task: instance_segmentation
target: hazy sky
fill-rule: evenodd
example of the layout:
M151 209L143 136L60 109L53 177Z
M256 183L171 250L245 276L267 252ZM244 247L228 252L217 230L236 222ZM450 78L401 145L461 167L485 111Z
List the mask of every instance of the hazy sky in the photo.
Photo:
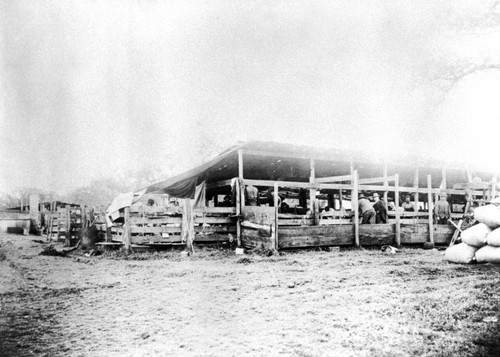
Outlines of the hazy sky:
M199 162L201 145L214 144L222 148L242 140L269 140L317 146L345 147L360 150L393 151L471 161L500 171L499 151L500 71L490 71L467 77L456 85L444 98L427 78L444 64L500 59L500 28L470 32L465 30L477 14L480 18L490 2L465 1L135 1L0 0L0 191L10 191L27 185L58 191L85 185L93 178L108 176L154 164L164 171L186 169Z

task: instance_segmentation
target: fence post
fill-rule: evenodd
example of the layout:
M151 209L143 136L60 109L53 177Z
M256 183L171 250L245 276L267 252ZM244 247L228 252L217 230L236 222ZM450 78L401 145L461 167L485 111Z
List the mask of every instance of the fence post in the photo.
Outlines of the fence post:
M352 208L354 211L354 231L355 245L356 247L360 247L359 231L359 217L358 196L359 192L358 187L358 171L353 169L352 173L353 189L351 195Z
M399 207L399 175L395 173L395 215L396 219L395 234L396 243L397 247L401 247L401 234L400 230L401 230L400 224L401 224L400 220Z
M65 223L66 227L65 238L65 245L66 247L70 247L71 243L71 210L70 205L66 205L65 208Z
M434 243L434 239L433 232L434 230L433 225L433 221L432 194L432 182L431 175L427 175L427 179L428 197L428 210L429 218L428 216L429 230L429 240L433 245Z

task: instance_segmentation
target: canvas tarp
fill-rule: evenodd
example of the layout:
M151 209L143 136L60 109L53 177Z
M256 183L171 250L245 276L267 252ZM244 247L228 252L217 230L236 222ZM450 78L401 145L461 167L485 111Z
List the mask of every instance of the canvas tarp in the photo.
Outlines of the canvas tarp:
M120 210L133 204L139 200L143 195L151 192L160 193L166 193L171 197L189 199L194 199L193 206L198 208L205 207L205 181L198 185L196 185L196 177L175 184L161 190L148 188L140 190L140 191L124 193L114 198L111 204L106 211L106 217L108 225L109 226L120 217Z

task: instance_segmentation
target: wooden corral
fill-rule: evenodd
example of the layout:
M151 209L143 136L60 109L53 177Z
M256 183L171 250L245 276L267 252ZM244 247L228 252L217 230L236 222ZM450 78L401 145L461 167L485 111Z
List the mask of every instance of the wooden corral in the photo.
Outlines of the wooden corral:
M386 158L339 150L317 150L306 147L260 142L251 142L234 147L208 162L185 173L157 183L145 189L147 193L165 194L186 199L194 199L194 187L203 188L203 206L195 209L195 242L212 241L228 241L234 236L238 245L250 249L261 247L273 250L322 246L351 246L419 244L427 243L448 244L454 231L453 225L435 224L433 209L439 194L446 194L452 209L452 219L461 219L472 201L486 201L496 195L497 174L471 171L466 166L410 157ZM161 208L161 212L146 213L134 205L121 211L122 222L113 227L112 239L129 244L170 244L182 242L182 210L177 207ZM358 209L358 196L361 192L368 196L376 192L394 209L389 210L389 221L385 224L361 225ZM408 194L415 210L409 211L402 210L401 203ZM257 188L256 197L249 199L247 192L249 186ZM327 216L325 209L326 205L331 208Z

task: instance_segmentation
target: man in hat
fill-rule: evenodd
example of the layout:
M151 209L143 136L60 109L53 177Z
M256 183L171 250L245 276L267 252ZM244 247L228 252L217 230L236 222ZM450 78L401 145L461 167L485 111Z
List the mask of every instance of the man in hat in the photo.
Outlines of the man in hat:
M373 204L362 194L360 194L358 204L359 206L359 210L361 218L362 219L361 224L374 224L375 222L376 213L373 207Z
M385 202L382 200L380 200L379 194L375 192L373 196L375 202L373 205L373 207L376 213L376 222L377 224L382 223L387 223L387 208Z
M434 213L437 219L437 223L440 224L447 224L448 219L451 217L451 209L449 204L447 200L447 196L446 193L441 193L439 196L439 200L436 204L434 211Z

